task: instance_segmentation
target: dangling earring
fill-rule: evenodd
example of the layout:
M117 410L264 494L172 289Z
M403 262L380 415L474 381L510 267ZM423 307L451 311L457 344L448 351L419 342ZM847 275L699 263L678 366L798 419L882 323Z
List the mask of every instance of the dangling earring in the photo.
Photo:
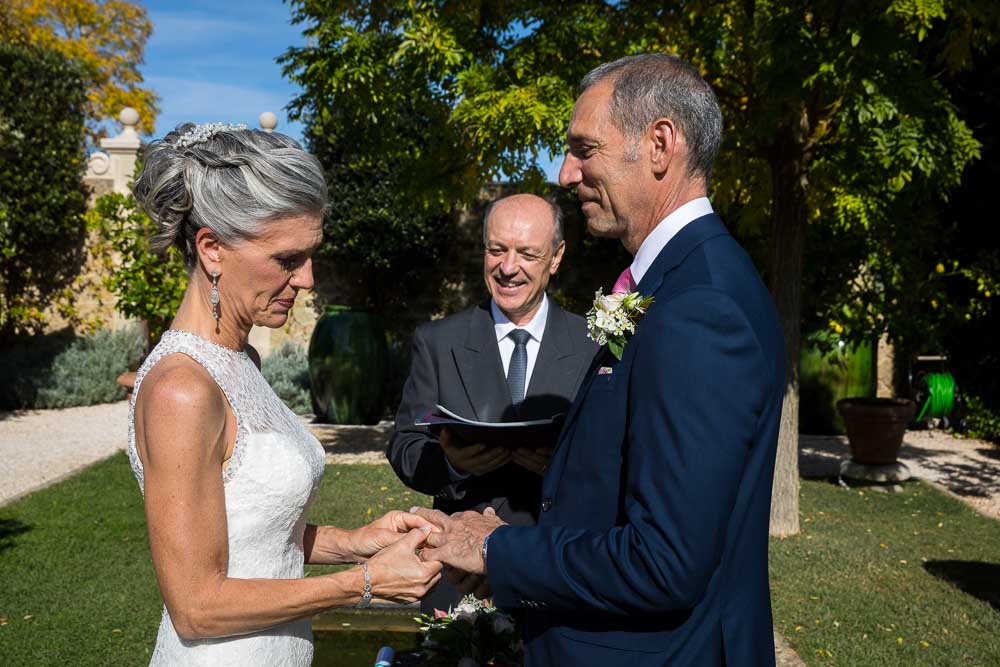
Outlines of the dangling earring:
M218 307L220 302L220 298L218 286L218 273L214 272L212 274L212 285L210 293L210 302L212 305L212 316L217 322L219 319L219 314Z

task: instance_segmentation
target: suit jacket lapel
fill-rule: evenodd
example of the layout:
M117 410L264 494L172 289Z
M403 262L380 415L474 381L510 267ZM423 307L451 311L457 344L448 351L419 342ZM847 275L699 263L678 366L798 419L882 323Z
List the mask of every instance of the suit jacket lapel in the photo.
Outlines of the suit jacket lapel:
M565 387L576 380L577 365L574 361L574 351L570 342L569 331L564 311L550 300L547 321L525 398L538 397L549 395L557 395L566 391Z
M660 288L666 275L675 268L697 247L711 238L729 233L720 218L713 213L696 219L683 227L665 246L651 265L636 288L644 296L652 295ZM554 457L546 478L558 480L567 452L563 444L571 432L571 427L582 406L599 367L610 355L606 346L600 349L590 366L568 414L557 443L558 455Z
M453 351L458 373L474 413L473 418L482 421L498 421L510 405L510 397L497 345L494 325L490 311L489 300L476 309L471 317L468 332L464 342L455 346Z

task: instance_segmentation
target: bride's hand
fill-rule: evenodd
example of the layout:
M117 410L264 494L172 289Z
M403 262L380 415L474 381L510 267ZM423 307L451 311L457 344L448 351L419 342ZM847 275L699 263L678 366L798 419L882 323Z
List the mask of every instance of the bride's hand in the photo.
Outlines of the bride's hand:
M398 510L392 510L374 521L351 532L352 550L358 560L366 559L376 554L383 549L394 544L410 531L430 525L432 530L439 530L423 517Z
M429 524L404 534L393 544L374 555L367 563L371 580L373 597L399 603L409 603L420 599L436 584L441 577L442 564L438 562L424 562L417 556L417 552L432 529Z

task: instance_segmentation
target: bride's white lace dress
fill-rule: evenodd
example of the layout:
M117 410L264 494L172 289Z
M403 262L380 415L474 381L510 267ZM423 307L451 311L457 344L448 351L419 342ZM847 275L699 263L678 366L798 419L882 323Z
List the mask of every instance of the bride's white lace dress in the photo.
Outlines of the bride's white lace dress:
M280 401L246 353L230 350L185 331L168 330L138 370L129 417L128 454L139 485L143 490L143 468L135 449L134 408L144 375L161 359L173 353L183 353L204 367L221 387L235 415L238 429L234 451L222 474L228 527L228 577L286 579L303 578L303 538L306 512L324 471L324 450L297 417ZM150 665L192 665L249 667L255 665L311 665L313 650L310 620L306 618L247 635L187 642L177 635L165 607Z

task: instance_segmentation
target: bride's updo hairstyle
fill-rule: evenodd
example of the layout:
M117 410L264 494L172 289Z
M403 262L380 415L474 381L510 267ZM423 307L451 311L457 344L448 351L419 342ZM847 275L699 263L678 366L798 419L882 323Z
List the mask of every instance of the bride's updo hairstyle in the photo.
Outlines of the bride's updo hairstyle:
M134 196L159 230L151 239L151 249L163 253L172 245L182 250L189 269L195 266L197 259L195 241L198 229L207 228L214 232L223 244L233 245L259 237L269 221L311 214L322 214L327 202L327 190L321 165L294 140L282 134L218 125L196 125L187 122L148 146L142 154L142 170L133 187Z

